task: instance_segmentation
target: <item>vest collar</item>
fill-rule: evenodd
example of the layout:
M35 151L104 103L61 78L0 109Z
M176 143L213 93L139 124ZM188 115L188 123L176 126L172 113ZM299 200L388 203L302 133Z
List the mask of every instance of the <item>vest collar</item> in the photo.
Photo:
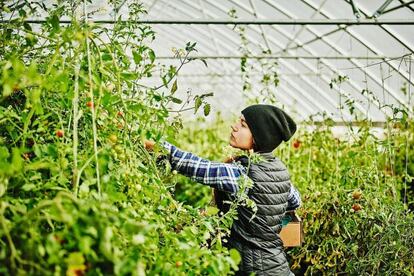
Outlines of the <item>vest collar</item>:
M260 157L267 161L273 160L275 158L272 153L273 152L257 152L259 153L254 153L260 155ZM243 166L248 166L249 162L249 157L246 155L241 155L235 159L236 162L240 162Z
M272 153L273 152L265 152L261 153L257 153L266 160L270 160L275 158L274 157Z

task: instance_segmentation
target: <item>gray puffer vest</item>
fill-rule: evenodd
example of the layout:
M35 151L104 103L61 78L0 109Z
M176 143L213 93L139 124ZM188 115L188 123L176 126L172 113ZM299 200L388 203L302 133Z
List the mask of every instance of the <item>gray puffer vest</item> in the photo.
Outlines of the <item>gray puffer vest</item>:
M249 190L248 195L256 204L257 208L256 216L252 219L253 211L250 207L238 206L238 219L233 222L230 239L227 246L238 250L241 254L242 258L237 275L248 275L253 272L257 275L290 275L290 269L283 248L283 243L279 236L282 226L282 219L286 210L291 183L289 174L283 162L269 153L260 154L265 160L255 164L251 163L247 174L254 182L253 187ZM219 209L224 212L228 211L228 206L224 205L222 201L231 200L228 194L224 192L216 192L216 199ZM244 166L248 167L248 161L247 157L242 157L237 160Z

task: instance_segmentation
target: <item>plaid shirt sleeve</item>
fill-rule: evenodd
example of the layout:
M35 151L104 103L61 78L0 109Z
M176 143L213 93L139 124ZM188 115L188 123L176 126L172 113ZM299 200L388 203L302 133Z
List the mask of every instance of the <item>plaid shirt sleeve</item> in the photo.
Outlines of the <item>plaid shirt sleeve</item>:
M292 185L291 184L290 192L288 198L288 202L287 211L292 211L300 207L301 203L301 198L299 193L296 188Z
M166 148L170 155L170 161L172 168L176 170L180 173L189 177L196 181L222 191L229 192L233 195L237 193L239 187L238 184L239 177L247 177L244 166L234 163L227 163L213 162L199 157L189 152L183 151L171 144L164 142L163 145Z

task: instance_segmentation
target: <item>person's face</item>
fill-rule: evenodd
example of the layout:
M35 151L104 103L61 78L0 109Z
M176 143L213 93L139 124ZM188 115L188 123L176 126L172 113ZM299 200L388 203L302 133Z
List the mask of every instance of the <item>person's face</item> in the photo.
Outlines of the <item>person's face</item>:
M229 142L230 146L244 150L249 150L253 148L253 136L245 120L243 115L241 115L240 119L234 124L231 126L232 130L230 137L230 141Z

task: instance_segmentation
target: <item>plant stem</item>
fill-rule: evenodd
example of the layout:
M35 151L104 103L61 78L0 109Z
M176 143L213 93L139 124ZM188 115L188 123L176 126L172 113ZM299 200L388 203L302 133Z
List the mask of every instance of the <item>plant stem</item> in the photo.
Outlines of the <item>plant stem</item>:
M78 154L78 125L79 115L78 117L79 110L78 112L79 106L79 78L80 64L78 59L76 62L75 69L74 92L74 96L72 101L73 111L73 161L74 159L73 174L72 183L74 187L75 196L77 196L78 192L78 180L77 182L78 174L78 162L77 158Z
M97 179L98 195L101 196L100 175L99 168L98 155L97 140L96 117L95 106L94 102L93 85L92 74L91 65L92 67L90 54L89 37L89 32L87 26L85 26L85 30L86 34L85 36L87 55L88 68L89 90L89 96L92 103L91 114L92 112L92 119L93 141L95 161L95 164ZM84 16L85 24L87 24L86 0L83 1L84 12Z
M175 72L168 81L164 84L157 86L153 88L154 91L159 89L163 87L167 87L170 82L177 76L179 71L180 71L182 67L186 62L191 51L187 51L187 52L183 60L181 60L181 64L180 65Z
M92 160L95 156L96 155L94 155L90 157L78 171L77 177L75 181L77 188L79 188L79 184L81 175L83 171ZM76 192L77 195L78 191L78 189ZM98 152L102 150L101 148Z

